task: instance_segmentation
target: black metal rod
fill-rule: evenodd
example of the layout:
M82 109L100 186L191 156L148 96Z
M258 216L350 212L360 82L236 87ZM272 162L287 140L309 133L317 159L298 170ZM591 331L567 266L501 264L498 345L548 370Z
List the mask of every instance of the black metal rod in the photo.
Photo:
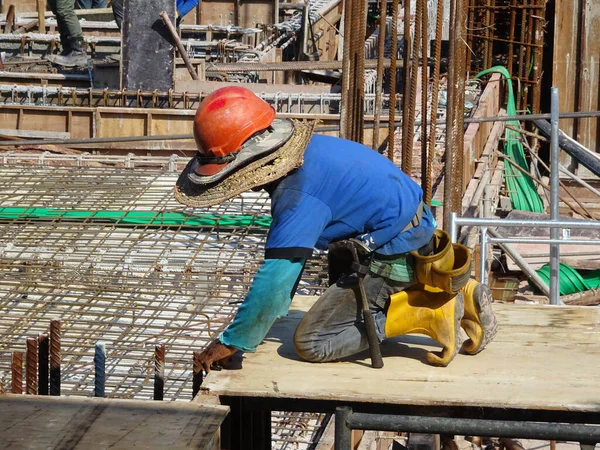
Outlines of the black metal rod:
M39 395L49 395L49 338L48 334L41 334L38 339L38 391Z
M384 364L383 363L379 340L377 336L374 319L369 307L367 294L364 285L364 275L357 270L357 274L359 289L359 293L361 298L359 306L362 310L363 319L365 324L371 359L371 366L374 368L382 368ZM351 250L355 264L360 267L360 261L356 247L352 244Z
M344 450L352 448L352 429L347 426L347 419L352 416L352 408L343 406L341 407L337 407L335 413L335 426L334 433L335 443L334 450Z
M600 426L589 425L535 422L452 418L358 413L352 413L346 419L346 423L349 428L382 431L396 431L435 434L448 434L520 438L525 439L557 440L574 441L582 443L593 444L600 442Z

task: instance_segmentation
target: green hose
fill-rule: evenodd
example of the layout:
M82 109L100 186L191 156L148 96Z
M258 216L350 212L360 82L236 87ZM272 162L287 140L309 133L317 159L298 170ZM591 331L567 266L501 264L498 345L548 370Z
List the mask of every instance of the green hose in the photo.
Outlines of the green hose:
M0 220L60 220L106 222L133 225L153 226L196 227L202 228L219 226L228 228L253 226L265 228L269 227L271 223L271 216L199 214L201 215L189 215L179 212L125 211L98 211L94 212L86 211L39 208L29 208L7 207L0 209Z
M504 164L504 173L510 200L513 208L519 210L532 212L543 213L544 209L543 203L538 193L535 185L532 179L519 171L510 164ZM505 156L525 171L530 172L521 141L521 135L516 131L507 127L505 131L504 140L504 150ZM505 67L501 66L496 66L485 70L477 74L476 78L481 77L490 73L500 73L507 81L508 92L507 113L510 116L516 115L516 109L512 85L510 75ZM513 120L506 123L513 128L520 129L521 127L520 122Z
M598 288L600 285L600 270L582 271L581 272L566 264L560 263L560 295L567 295ZM541 278L549 285L550 281L550 268L549 264L546 264L536 271Z

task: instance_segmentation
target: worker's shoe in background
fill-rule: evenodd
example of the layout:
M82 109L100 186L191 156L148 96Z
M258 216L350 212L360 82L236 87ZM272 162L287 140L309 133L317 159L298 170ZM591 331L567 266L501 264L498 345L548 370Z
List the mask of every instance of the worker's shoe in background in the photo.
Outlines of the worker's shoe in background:
M481 284L475 280L470 279L460 292L464 295L464 315L461 321L461 326L465 331L469 338L463 343L463 350L467 353L473 355L479 353L495 336L497 332L497 322L491 304L493 300L491 292L488 286Z
M69 67L86 66L88 59L83 38L79 37L80 38L68 38L63 41L63 51L57 55L49 55L47 58L51 63L65 67Z
M386 338L407 334L423 334L429 336L443 346L443 350L439 352L427 352L427 360L431 365L440 366L446 366L453 360L461 345L462 341L460 324L464 311L464 301L462 293L454 294L443 292L428 286L418 285L390 296L390 305L388 309L385 327Z

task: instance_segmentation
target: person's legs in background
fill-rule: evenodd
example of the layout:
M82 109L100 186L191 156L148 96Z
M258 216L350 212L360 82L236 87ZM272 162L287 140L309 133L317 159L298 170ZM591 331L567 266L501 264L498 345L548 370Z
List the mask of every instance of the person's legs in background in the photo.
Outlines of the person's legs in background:
M85 49L85 45L82 34L82 30L74 10L74 5L73 0L49 0L48 4L53 13L55 14L63 50L60 55L50 55L47 59L56 64L70 67L72 66L85 65L87 62L87 55Z

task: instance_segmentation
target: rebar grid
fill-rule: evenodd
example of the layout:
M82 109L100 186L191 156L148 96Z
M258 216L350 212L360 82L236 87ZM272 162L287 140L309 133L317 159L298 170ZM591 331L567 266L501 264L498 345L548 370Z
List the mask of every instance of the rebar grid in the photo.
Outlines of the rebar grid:
M257 226L175 226L137 225L57 218L33 219L24 217L0 222L0 304L3 314L0 318L0 374L10 371L11 351L24 351L25 338L48 332L52 318L62 321L62 395L90 395L94 390L94 345L99 341L106 343L106 397L153 398L154 346L166 344L164 399L188 399L192 397L193 352L201 350L229 323L243 298L261 261L267 228ZM182 212L187 214L240 215L258 216L269 214L269 199L265 193L251 193L216 207L204 210L190 210L175 203L171 192L177 176L171 172L131 170L115 168L61 168L3 167L0 171L0 203L1 207L54 208L69 211L117 211ZM316 293L325 283L324 261L319 255L307 267L301 287L307 293Z
M470 50L467 56L467 68L475 73L499 64L506 66L513 80L517 82L519 88L516 95L517 109L522 110L529 108L533 114L540 113L541 73L544 42L546 0L528 0L524 2L513 0L468 0L468 26L466 36L467 45Z

